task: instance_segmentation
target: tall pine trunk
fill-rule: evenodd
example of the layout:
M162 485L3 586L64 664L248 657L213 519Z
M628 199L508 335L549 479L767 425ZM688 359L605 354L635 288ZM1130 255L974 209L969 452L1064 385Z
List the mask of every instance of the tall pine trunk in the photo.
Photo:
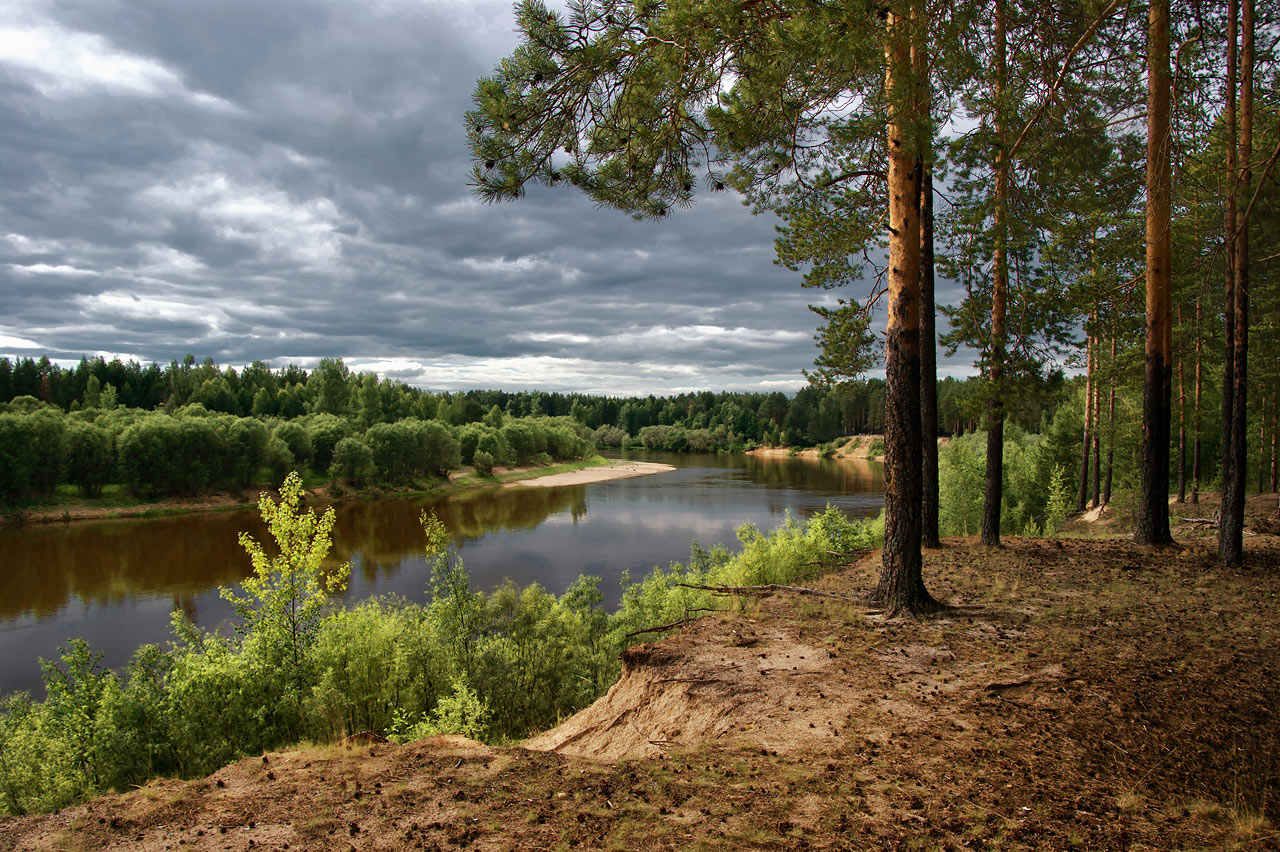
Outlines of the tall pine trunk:
M1185 347L1180 345L1177 360L1178 394L1178 470L1176 500L1177 504L1184 504L1186 500L1186 465L1187 457L1185 388L1184 361L1183 352ZM1177 315L1178 327L1182 329L1182 306L1180 301L1178 306Z
M1092 453L1093 461L1093 474L1091 506L1096 509L1101 505L1100 496L1101 461L1100 408L1101 400L1099 383L1096 378L1093 384L1093 449ZM1095 353L1095 368L1100 367L1100 356Z
M1171 393L1171 251L1170 236L1171 214L1169 0L1153 0L1149 5L1148 50L1148 127L1146 192L1146 327L1141 485L1134 538L1139 544L1154 545L1172 543L1168 513Z
M1192 471L1192 491L1191 502L1198 505L1201 477L1201 454L1202 434L1201 411L1202 377L1202 361L1203 339L1201 335L1201 306L1200 295L1196 296L1196 332L1195 349L1196 353L1194 397L1193 426L1194 433Z
M920 325L921 347L921 395L923 496L922 543L925 548L940 548L939 509L936 343L932 166L922 157L920 210L921 230L921 310ZM917 75L923 73L924 62L916 62Z
M1275 392L1271 394L1271 493L1275 494L1277 489L1280 485L1280 467L1276 467L1280 462L1280 455L1275 452L1280 449L1280 442L1276 438L1276 427L1280 425L1280 381L1276 381Z
M1247 368L1249 301L1248 294L1249 259L1246 214L1239 200L1248 197L1251 182L1253 74L1254 58L1253 42L1254 30L1253 0L1243 0L1241 11L1241 41L1239 55L1239 98L1238 153L1231 159L1232 145L1228 139L1230 185L1227 225L1226 255L1233 260L1229 265L1231 297L1230 301L1232 337L1225 361L1230 362L1230 410L1224 400L1224 481L1219 531L1219 554L1227 565L1240 565L1243 559L1243 527L1246 484ZM1231 0L1229 7L1229 30L1228 73L1231 91L1228 101L1234 119L1235 24L1236 0ZM1228 381L1224 363L1224 398Z
M987 546L999 546L1003 474L1003 461L1005 334L1008 283L1007 252L1009 164L1007 154L1004 100L1007 69L1006 46L1006 13L1004 0L995 0L995 77L994 86L996 146L995 159L995 192L991 335L989 374L990 385L987 413L987 430L984 505L981 527L981 542Z
M1093 427L1092 414L1092 404L1094 373L1094 339L1091 335L1086 338L1086 380L1084 422L1082 442L1082 460L1076 512L1085 512L1088 494L1092 431ZM1089 321L1093 321L1092 313Z
M919 190L921 277L920 323L921 349L921 384L920 388L923 496L922 507L922 547L940 548L939 520L938 435L937 397L935 277L932 144L933 132L931 111L932 93L929 71L929 58L927 44L917 36L911 54L913 75L918 89L926 129L921 135L927 137L927 144L921 147L919 170L920 179Z
M1266 474L1267 470L1265 448L1267 444L1267 430L1268 420L1267 416L1268 400L1266 393L1264 393L1261 401L1259 422L1259 462L1257 484L1257 492L1261 494L1266 492Z
M1115 373L1116 369L1116 352L1117 346L1113 327L1111 338L1111 356L1109 370L1108 439L1108 449L1103 504L1109 504L1111 499L1113 474L1115 434L1115 415L1116 393Z
M892 616L904 613L917 614L938 609L922 580L922 457L920 392L920 304L921 300L920 183L922 113L927 107L920 95L921 86L912 67L913 17L918 19L916 2L898 1L889 14L885 85L889 107L888 148L889 229L888 312L885 341L886 351L885 451L884 484L886 521L881 573L873 598Z

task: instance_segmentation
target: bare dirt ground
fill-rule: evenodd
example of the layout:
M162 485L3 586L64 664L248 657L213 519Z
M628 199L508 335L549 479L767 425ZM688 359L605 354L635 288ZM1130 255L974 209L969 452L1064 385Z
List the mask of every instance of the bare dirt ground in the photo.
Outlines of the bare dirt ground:
M888 623L854 599L875 579L877 555L809 584L835 597L785 595L740 601L735 611L703 619L674 637L628 649L620 682L596 705L522 747L493 748L452 737L399 746L364 742L251 757L196 782L163 781L49 815L0 821L0 850L527 850L531 849L1042 850L1280 850L1280 540L1273 530L1247 536L1244 569L1222 569L1209 533L1181 537L1177 546L1153 551L1120 539L1013 539L992 552L965 538L925 555L925 581L955 609L929 621ZM1249 527L1265 527L1267 517L1254 514Z

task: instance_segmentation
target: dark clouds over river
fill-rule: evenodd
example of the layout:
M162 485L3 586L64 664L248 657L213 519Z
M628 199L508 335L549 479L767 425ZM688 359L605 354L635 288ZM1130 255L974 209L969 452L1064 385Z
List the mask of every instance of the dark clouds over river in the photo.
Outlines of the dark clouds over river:
M534 191L519 203L486 207L471 197L462 120L475 81L516 45L509 2L438 0L193 0L61 1L6 4L0 18L0 353L76 359L85 353L165 362L189 352L234 365L256 359L309 366L325 355L431 388L517 387L621 393L710 388L771 390L796 388L813 357L814 316L804 307L825 295L800 289L798 276L772 264L773 219L752 216L729 194L709 198L661 223L638 224L617 212L598 210L573 191Z

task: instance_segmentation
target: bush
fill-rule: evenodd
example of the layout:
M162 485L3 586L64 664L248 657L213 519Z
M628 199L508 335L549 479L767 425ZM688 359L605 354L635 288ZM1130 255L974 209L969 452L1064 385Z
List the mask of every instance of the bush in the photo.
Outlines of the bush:
M480 438L477 445L477 452L485 452L491 456L494 464L507 465L512 461L512 451L501 432L495 429L487 433Z
M6 503L15 502L26 496L31 489L32 471L34 460L31 448L33 437L26 417L4 412L0 417L0 499Z
M333 460L328 473L332 479L343 481L358 487L363 485L372 479L377 472L372 451L364 441L358 438L344 438L334 447Z
M409 420L405 421L411 428L421 455L421 472L446 477L450 471L461 466L461 456L459 443L444 425L434 421Z
M279 482L284 480L289 472L296 469L299 465L286 443L277 434L272 434L266 446L263 459L263 464L266 468L271 482Z
M275 426L274 435L286 444L295 462L301 465L311 463L314 454L310 433L299 424L289 421L284 421ZM282 481L282 477L274 480L272 481Z
M331 465L334 450L338 442L350 434L350 427L346 421L332 414L317 414L308 419L307 432L312 448L312 457L314 466L317 471L328 471Z
M115 471L115 459L110 434L96 424L71 421L64 432L64 447L67 477L71 483L75 484L83 497L90 498L99 496L104 485L110 481Z
M482 450L477 450L473 456L474 467L477 473L487 476L492 474L494 466L494 457L489 453Z

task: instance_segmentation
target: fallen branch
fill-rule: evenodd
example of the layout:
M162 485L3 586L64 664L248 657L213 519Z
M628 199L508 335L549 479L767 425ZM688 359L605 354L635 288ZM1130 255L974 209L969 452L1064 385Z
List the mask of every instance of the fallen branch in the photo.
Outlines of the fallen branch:
M847 596L825 592L805 587L776 584L770 584L747 586L709 586L705 585L681 583L677 586L698 590L707 591L720 595L734 595L765 596L782 592L844 600L854 600Z
M625 635L624 638L631 638L640 635L650 633L660 632L692 623L698 619L682 618L669 624L637 630Z

